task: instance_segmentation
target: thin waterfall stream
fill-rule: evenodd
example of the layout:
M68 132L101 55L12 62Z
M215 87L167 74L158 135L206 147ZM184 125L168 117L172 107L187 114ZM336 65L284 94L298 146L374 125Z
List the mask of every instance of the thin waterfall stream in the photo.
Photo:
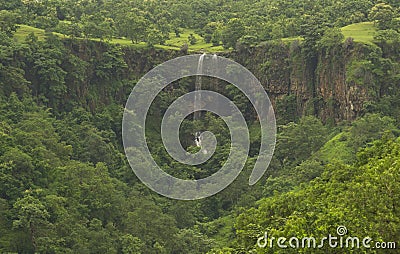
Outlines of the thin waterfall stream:
M204 52L199 58L197 70L196 80L195 83L195 91L200 91L202 88L202 83L203 65L206 54ZM193 120L200 120L201 118L201 110L200 112L201 104L201 94L200 93L196 94L195 93L194 108L194 113ZM195 132L195 142L196 146L201 147L201 137L200 139L201 131L199 130ZM216 54L213 54L211 68L217 68L217 62L218 58Z

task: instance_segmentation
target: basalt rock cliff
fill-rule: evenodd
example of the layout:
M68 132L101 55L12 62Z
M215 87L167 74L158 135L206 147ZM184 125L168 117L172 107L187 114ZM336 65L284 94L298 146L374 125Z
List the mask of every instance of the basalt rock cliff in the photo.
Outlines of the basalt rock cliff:
M314 62L309 61L303 54L302 44L297 41L291 42L271 41L255 47L242 47L235 51L219 55L230 58L238 62L250 70L260 81L267 91L274 106L278 119L293 120L303 115L318 115L323 121L335 123L344 120L352 120L363 113L368 105L388 93L390 85L380 80L374 68L374 61L385 59L382 52L378 46L355 43L350 38L343 43L326 48L322 48L317 50ZM95 111L97 106L106 104L112 100L124 104L131 89L136 81L154 66L172 58L185 55L186 52L151 48L117 47L97 42L76 42L68 41L64 43L71 53L88 63L85 79L78 84L66 84L69 88L69 93L65 95L65 100L75 100ZM102 71L110 74L101 76Z

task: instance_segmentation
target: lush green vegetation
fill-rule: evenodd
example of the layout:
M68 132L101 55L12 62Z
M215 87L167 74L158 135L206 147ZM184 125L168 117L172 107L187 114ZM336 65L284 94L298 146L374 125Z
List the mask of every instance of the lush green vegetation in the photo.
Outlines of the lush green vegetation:
M118 0L42 0L36 1L0 0L0 253L195 253L357 253L362 250L343 248L299 249L259 248L256 241L267 232L275 237L321 237L336 233L336 227L346 225L351 236L370 236L375 241L393 241L400 245L400 98L400 30L398 1L352 0L281 1L207 0L138 1ZM209 52L219 52L238 61L254 73L273 98L278 124L276 151L266 175L254 186L248 186L248 178L257 156L260 143L260 125L251 105L241 92L232 85L204 77L203 88L217 91L231 99L243 113L249 127L251 144L248 160L242 173L227 189L209 198L196 201L178 201L165 198L151 191L138 180L127 163L122 145L121 126L123 107L133 86L151 68L174 57L201 50ZM218 139L218 147L213 157L198 168L175 162L164 149L160 136L160 125L163 114L171 102L194 88L195 79L191 77L172 82L154 101L147 119L146 134L150 149L157 163L169 174L185 179L199 179L216 172L225 161L230 151L229 132L221 119L212 114L204 114L200 122L188 117L181 125L181 144L191 153L198 150L193 141L193 132L199 129L213 131ZM398 250L371 250L371 253L398 253Z
M190 29L182 29L182 32L178 38L174 33L170 33L170 39L166 40L164 45L155 45L156 48L171 50L180 50L183 45L188 43L188 37L192 34L196 39L196 44L188 46L188 51L193 51L197 52L201 51L208 52L217 52L224 51L223 46L214 46L210 43L206 43L202 37L194 32L194 30ZM40 40L44 40L46 36L45 30L33 27L26 25L18 25L18 28L14 35L18 42L24 42L28 35L33 34ZM132 41L128 39L111 38L107 43L119 45L130 46L137 48L142 48L147 46L144 42L132 44ZM59 36L61 38L70 38L70 36L56 32L51 34ZM96 38L91 38L91 40L100 41L100 39Z
M331 27L343 27L344 36L354 36L356 41L371 42L374 28L371 27L371 21L379 30L398 29L399 23L397 12L399 5L396 1L389 1L382 3L372 0L335 1L331 0L307 2L297 1L286 3L277 0L269 1L220 1L216 0L198 1L128 1L124 0L110 1L69 0L65 1L22 1L18 0L8 1L3 0L0 4L1 15L6 22L14 20L23 24L43 29L50 32L58 32L74 38L96 38L126 45L130 41L135 44L142 42L149 46L160 45L164 48L187 48L194 50L220 51L222 46L227 49L242 44L256 44L263 41L274 39L303 37L315 40L321 37L324 29ZM23 27L22 33L28 31L27 27ZM313 28L318 32L312 33L309 28Z

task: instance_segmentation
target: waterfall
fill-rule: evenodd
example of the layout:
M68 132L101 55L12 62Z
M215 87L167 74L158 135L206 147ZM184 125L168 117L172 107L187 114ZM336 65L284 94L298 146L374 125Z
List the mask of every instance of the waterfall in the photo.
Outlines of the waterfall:
M202 89L202 77L201 75L203 71L203 64L204 58L206 54L204 52L199 58L197 70L197 72L195 84L195 91L198 91ZM195 94L194 109L194 115L193 120L199 120L201 115L201 112L199 111L201 104L201 95L199 94ZM197 131L195 134L195 145L199 147L201 146L201 142L200 137L201 132Z
M212 68L215 70L217 70L218 66L218 56L215 54L213 54L212 59ZM218 88L217 90L218 85L218 81L217 79L213 79L210 84L210 85L212 89L213 90L217 92Z
M204 52L199 58L199 60L197 70L197 74L195 84L195 91L198 91L202 89L202 76L199 74L202 74L203 70L203 64L204 58L206 54ZM201 102L201 96L200 94L195 94L194 109L195 110L193 120L199 120L201 115L201 112L199 111Z
M202 76L199 74L203 74L203 63L206 55L204 52L199 58L197 70L197 72L195 84L195 91L200 91L202 88ZM195 94L194 109L194 115L193 120L200 120L201 116L201 112L199 110L201 107L201 95L199 94ZM201 132L197 131L196 133L195 131L195 137L194 141L196 146L201 147L201 140L200 136ZM217 63L218 58L216 54L213 54L211 64L211 68L218 68Z
M215 54L213 54L212 59L213 67L216 67L217 62L218 58L219 57Z

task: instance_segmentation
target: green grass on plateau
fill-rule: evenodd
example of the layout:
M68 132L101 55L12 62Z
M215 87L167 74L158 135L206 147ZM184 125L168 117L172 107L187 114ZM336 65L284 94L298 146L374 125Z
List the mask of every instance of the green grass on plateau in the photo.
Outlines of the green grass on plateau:
M179 50L186 42L189 47L189 51L194 52L204 51L207 52L220 52L224 51L223 46L214 46L210 43L206 43L202 37L190 29L182 29L180 36L176 37L175 33L170 33L170 39L166 41L164 45L155 45L156 48ZM367 43L368 44L373 43L373 37L376 31L376 29L373 22L363 22L359 23L353 24L344 27L341 29L345 38L352 37L355 42ZM23 42L28 35L33 32L37 36L39 40L44 40L45 36L44 30L26 25L20 25L14 36L18 42ZM146 47L146 43L142 42L137 44L132 44L131 40L127 39L120 39L114 38L108 43L133 46L140 48ZM198 41L194 45L190 45L188 41L188 37L192 33ZM281 40L285 42L290 42L294 40L302 40L301 36L300 37L284 38ZM65 38L69 36L57 33L53 33L59 36ZM93 39L92 40L98 41L101 39Z
M210 43L206 43L202 37L190 29L183 29L179 37L176 37L175 33L170 33L170 39L166 41L164 45L155 45L156 48L170 49L175 50L179 50L186 42L189 47L189 51L193 51L197 52L201 51L210 52L219 52L224 51L223 46L214 46ZM39 40L44 40L46 36L44 30L26 25L19 25L19 27L14 35L15 39L20 42L23 42L30 33L34 33L36 37L37 36ZM113 38L108 43L115 44L134 46L140 48L146 47L147 44L143 42L137 44L133 44L131 40L127 39L123 39ZM190 45L188 41L188 37L191 33L194 35L197 41L194 45ZM58 33L53 33L63 38L67 38L68 36ZM101 40L97 38L95 38L90 40L99 41Z
M352 24L344 27L341 29L343 34L346 38L351 37L353 38L355 42L368 43L373 43L373 38L376 31L376 29L373 23L374 22L362 22L360 23Z

